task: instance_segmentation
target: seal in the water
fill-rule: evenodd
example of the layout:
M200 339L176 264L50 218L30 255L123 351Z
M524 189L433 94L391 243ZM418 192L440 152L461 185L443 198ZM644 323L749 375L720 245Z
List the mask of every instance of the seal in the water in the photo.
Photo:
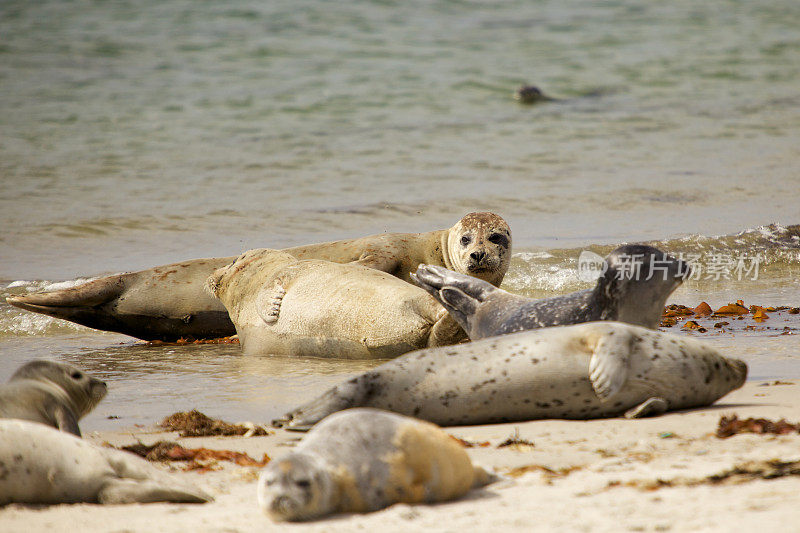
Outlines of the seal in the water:
M209 495L177 478L159 470L142 459L130 453L98 446L41 424L20 420L0 420L0 506L12 503L37 504L51 504L84 502L109 504L158 502L201 503L214 500Z
M374 511L396 503L442 502L460 497L474 487L486 485L497 478L471 462L463 447L452 437L433 424L396 414L374 409L352 409L329 416L309 432L298 446L284 457L273 460L261 474L258 484L258 501L261 508L275 521L296 521L313 519L333 513Z
M234 335L235 329L222 303L204 291L205 281L215 270L231 263L237 256L219 258L196 259L135 272L104 277L71 288L6 298L8 303L20 308L75 322L92 328L122 333L143 339L172 341L182 338L214 338ZM339 263L354 262L389 273L406 281L420 263L439 265L477 277L498 286L507 269L511 253L511 236L508 224L493 212L469 213L450 229L423 233L381 234L357 239L337 241L285 249L299 259L322 259Z
M534 104L547 101L555 101L557 100L544 94L537 86L531 85L523 85L514 92L514 99L524 104Z
M360 406L380 408L416 417L442 425L483 424L548 418L587 419L618 416L638 417L660 414L668 410L706 406L745 383L747 365L739 360L726 358L704 342L617 322L593 322L584 324L527 331L447 347L421 350L407 354L336 386L314 400L273 423L305 428L334 412Z
M614 250L604 260L605 268L595 287L567 295L537 300L513 294L474 278L436 266L420 265L413 279L442 304L473 340L532 329L602 320L619 321L654 329L658 326L665 302L674 289L689 275L690 269L686 263L650 246L642 245L625 245Z
M17 370L6 384L0 385L0 418L16 418L42 423L79 436L81 435L78 420L92 410L106 394L107 390L106 384L75 367L67 364L43 360L37 360L26 363Z
M208 287L225 305L235 325L243 351L248 354L276 354L304 356L352 358L391 358L419 348L452 344L466 339L465 333L436 301L423 290L386 273L354 263L342 264L321 260L298 260L292 255L278 250L259 249L246 252L230 265L217 270L208 280Z

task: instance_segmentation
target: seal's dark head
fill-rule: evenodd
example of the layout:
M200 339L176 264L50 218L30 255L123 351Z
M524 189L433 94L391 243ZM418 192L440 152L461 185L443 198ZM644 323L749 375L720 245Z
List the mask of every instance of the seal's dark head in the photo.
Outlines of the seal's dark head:
M597 296L604 309L603 320L616 320L654 329L658 325L665 302L669 296L691 273L691 269L685 262L675 258L652 246L634 244L621 246L610 253L604 260L607 266L596 287Z

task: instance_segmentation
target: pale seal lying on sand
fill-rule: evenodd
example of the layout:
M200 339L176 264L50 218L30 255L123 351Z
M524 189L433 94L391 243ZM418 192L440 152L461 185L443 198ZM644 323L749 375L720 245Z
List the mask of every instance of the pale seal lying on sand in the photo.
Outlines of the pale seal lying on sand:
M107 504L160 502L201 503L213 500L210 496L179 479L159 470L142 459L127 452L97 446L81 439L39 424L20 420L0 420L0 506L12 503L43 504L94 502Z
M705 406L744 384L747 373L746 363L726 358L704 342L617 322L592 322L586 324L548 328L495 337L449 347L421 350L407 354L341 384L274 423L300 427L311 425L334 412L357 406L375 407L413 416L442 425L482 424L547 418L586 419L619 416L638 417L660 414L668 410Z
M459 498L472 488L488 484L497 477L474 465L460 443L435 425L408 417L374 409L353 409L331 415L309 432L295 449L283 457L272 461L261 474L258 484L258 505L275 521L294 521L314 519L331 513L375 511L396 503L440 502Z
M420 265L413 280L440 302L473 340L532 329L602 320L619 321L654 329L658 326L666 299L689 274L690 269L687 264L655 248L644 245L625 245L616 249L605 258L606 267L595 287L566 295L538 300L513 294L488 284L481 280L436 266Z
M92 377L73 366L67 364L43 360L36 360L23 365L12 375L8 383L0 385L0 418L9 418L22 419L41 423L80 436L78 421L95 407L106 394L107 388L104 382Z
M196 259L135 272L104 277L71 288L7 298L8 304L98 329L118 332L148 340L156 339L173 341L183 337L214 338L234 335L235 328L221 302L204 291L205 280L216 270L232 262L237 256L219 258ZM339 263L354 262L389 273L406 281L420 263L439 265L474 276L496 285L500 284L507 269L511 253L511 238L509 226L501 217L492 213L469 213L450 229L423 233L387 233L357 239L337 241L285 249L299 259L322 259Z
M217 270L208 280L208 289L221 299L235 325L243 351L247 354L280 354L302 356L357 358L391 358L422 347L452 344L467 338L463 331L440 305L423 290L381 271L355 264L340 264L322 260L298 260L287 252L265 249L247 251L230 265Z

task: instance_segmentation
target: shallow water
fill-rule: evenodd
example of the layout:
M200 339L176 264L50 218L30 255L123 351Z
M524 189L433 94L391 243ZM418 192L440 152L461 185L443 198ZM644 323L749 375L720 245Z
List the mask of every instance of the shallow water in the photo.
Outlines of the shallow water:
M643 3L632 0L597 3L578 1L360 1L256 2L54 1L0 3L0 225L0 279L3 295L78 277L141 268L194 257L232 255L253 247L282 247L389 231L423 231L450 226L469 210L493 210L511 223L516 255L504 287L536 298L581 289L574 263L583 247L604 254L620 242L657 241L672 253L766 255L758 280L698 280L681 287L672 300L693 306L703 299L716 306L742 298L749 304L800 305L797 230L788 226L800 222L800 4L792 0ZM152 421L179 408L200 407L219 417L267 419L304 397L363 368L363 363L239 358L232 346L142 347L123 336L98 333L0 305L0 380L30 357L55 357L83 365L112 382L110 395L84 423L88 429ZM751 361L752 377L796 377L797 336L766 337L770 332L743 332L732 339L716 335L710 341ZM535 83L559 101L524 107L511 94L522 83Z

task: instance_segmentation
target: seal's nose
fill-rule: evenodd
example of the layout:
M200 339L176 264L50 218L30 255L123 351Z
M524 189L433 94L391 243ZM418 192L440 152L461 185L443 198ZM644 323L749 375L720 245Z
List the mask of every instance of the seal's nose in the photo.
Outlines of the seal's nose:
M479 263L483 261L487 255L485 251L475 251L470 254L470 258L474 261L478 263Z

